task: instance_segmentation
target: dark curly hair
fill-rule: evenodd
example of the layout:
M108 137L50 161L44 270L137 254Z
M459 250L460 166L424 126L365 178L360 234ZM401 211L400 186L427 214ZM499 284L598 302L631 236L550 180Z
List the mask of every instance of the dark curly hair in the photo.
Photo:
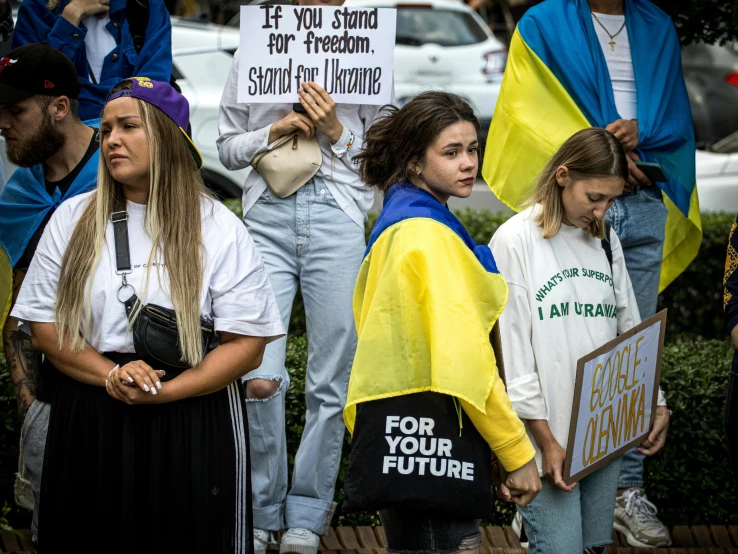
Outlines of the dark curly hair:
M445 128L458 122L469 121L479 132L479 123L471 107L459 96L446 92L430 91L417 95L401 108L387 106L382 110L383 114L371 126L366 133L362 150L354 159L359 167L359 173L363 182L384 192L396 183L409 178L410 173L409 164L423 159L428 148Z

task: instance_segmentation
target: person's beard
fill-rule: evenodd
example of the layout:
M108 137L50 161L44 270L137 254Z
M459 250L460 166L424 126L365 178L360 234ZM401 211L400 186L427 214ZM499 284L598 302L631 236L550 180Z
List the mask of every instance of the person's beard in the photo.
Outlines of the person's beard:
M15 141L6 143L6 150L8 159L17 166L28 168L44 162L53 156L64 146L66 138L55 126L49 113L43 109L43 117L39 128L28 138L24 140L19 139Z

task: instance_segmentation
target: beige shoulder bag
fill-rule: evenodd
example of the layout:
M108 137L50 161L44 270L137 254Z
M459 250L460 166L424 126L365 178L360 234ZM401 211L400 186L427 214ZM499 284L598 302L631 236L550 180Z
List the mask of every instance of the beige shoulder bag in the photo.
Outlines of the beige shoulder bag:
M271 191L280 198L288 197L309 181L317 172L322 164L322 153L316 137L308 139L302 131L283 136L276 140L272 148L257 155L250 164L262 177Z

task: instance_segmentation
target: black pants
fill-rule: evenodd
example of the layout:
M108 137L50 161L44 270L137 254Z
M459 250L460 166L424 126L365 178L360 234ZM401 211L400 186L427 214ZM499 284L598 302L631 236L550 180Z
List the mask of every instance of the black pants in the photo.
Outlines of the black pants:
M477 549L481 544L481 536L479 530L479 519L456 519L446 516L415 512L404 509L383 509L379 513L386 537L389 552L405 554L442 554Z

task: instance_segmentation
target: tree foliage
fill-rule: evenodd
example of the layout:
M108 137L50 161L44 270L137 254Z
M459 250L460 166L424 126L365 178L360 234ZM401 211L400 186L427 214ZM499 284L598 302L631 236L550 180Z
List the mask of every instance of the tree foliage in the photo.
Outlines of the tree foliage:
M718 42L722 44L728 41L738 40L738 0L651 0L672 17L676 25L681 40L684 45L694 42L702 42L710 44Z

